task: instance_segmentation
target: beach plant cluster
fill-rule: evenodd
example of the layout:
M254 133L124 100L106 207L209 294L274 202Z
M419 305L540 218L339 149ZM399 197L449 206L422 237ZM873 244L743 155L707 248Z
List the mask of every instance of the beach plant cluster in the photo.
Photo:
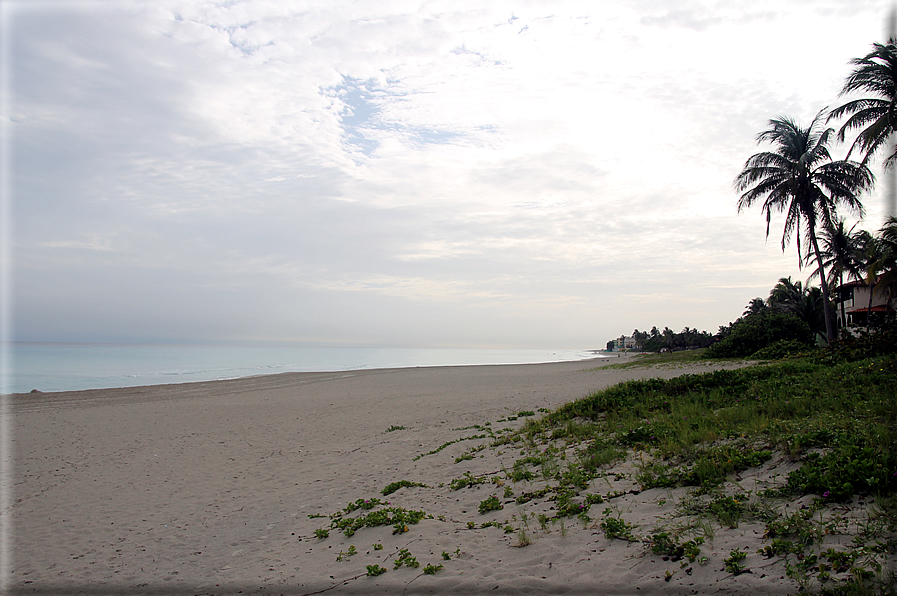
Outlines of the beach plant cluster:
M400 534L409 530L406 526L415 524L426 517L425 511L408 510L398 507L388 507L357 517L339 517L333 520L331 527L341 530L347 536L352 536L359 529L365 527L373 527L387 525L393 525L393 534Z
M473 476L470 472L466 472L459 478L453 479L450 483L450 490L454 491L486 483L487 481L485 476Z
M604 511L608 515L600 523L600 527L604 532L606 537L610 539L620 539L634 542L638 539L633 534L635 527L631 524L626 522L619 517L615 517L611 515L612 509L609 508Z
M748 553L737 549L733 549L728 557L724 558L725 570L734 575L738 575L749 570L742 563L746 558Z
M492 495L479 503L478 510L480 514L484 514L489 512L503 509L503 506L500 501L496 495Z
M421 511L411 511L401 508L391 507L375 508L389 504L375 499L358 499L332 515L331 529L339 529L347 536L352 536L361 528L389 525L394 525L393 535L407 532L407 524L415 524L426 517L432 517ZM415 569L420 567L419 561L406 547L398 551L393 562L393 569L404 567ZM376 577L389 571L378 563L365 566L366 570L365 575L369 577ZM359 552L353 544L344 553L341 549L336 558L337 562L348 561ZM444 568L443 564L427 564L421 571L426 575L434 575ZM329 529L319 529L315 531L316 538L323 539L329 537ZM347 514L358 510L366 510L370 512L360 517L343 517ZM383 551L383 543L373 543L372 551ZM446 561L451 560L451 555L443 550L442 559ZM460 548L454 552L460 554Z
M837 531L837 519L820 524L805 510L787 516L776 512L776 504L807 495L817 499L821 508L832 508L858 495L892 500L897 492L897 365L894 355L861 359L841 358L837 353L818 351L811 355L758 366L681 377L624 382L561 407L537 420L531 420L501 443L522 445L525 456L517 460L507 477L514 482L546 480L549 485L517 495L518 505L545 498L556 501L554 520L588 513L588 498L613 499L615 494L589 496L585 489L604 476L608 465L636 455L640 461L634 479L642 489L659 487L694 487L681 513L727 527L736 527L743 519L757 520L767 524L768 554L781 559L816 556L803 549L820 546L824 536ZM700 546L705 537L713 538L711 525L679 529L700 534L690 539L675 538L680 532L661 531L640 538L619 516L608 515L598 524L608 538L641 539L671 558L700 559ZM752 493L727 488L739 473L769 463L777 452L802 465L782 477L776 487ZM723 563L730 573L744 573L744 557L731 552ZM834 579L829 562L794 568ZM884 555L887 547L866 547L865 556ZM840 583L864 574L855 572L840 576ZM865 567L875 573L874 560Z
M426 485L421 483L413 482L406 480L402 480L400 481L391 483L382 489L381 494L387 496L392 494L405 487L417 487L430 488Z
M414 525L428 516L423 510L410 510L400 507L393 507L377 498L359 499L349 504L343 509L330 516L331 522L329 528L320 528L315 530L315 536L319 539L328 539L330 530L338 530L348 537L352 536L361 528L393 525L393 534L400 534L406 532L408 525ZM368 511L365 514L353 517L347 515L359 510Z
M649 538L651 550L654 554L663 556L675 562L687 558L690 562L694 562L700 554L701 550L700 547L704 542L704 538L700 537L682 542L678 542L675 536L668 532L661 532L651 535Z
M476 457L476 454L481 452L486 449L486 445L484 444L478 446L472 447L467 450L459 456L455 458L454 463L459 463L463 461L467 461L472 460Z
M897 380L897 358L885 357L854 362L833 362L828 358L812 358L676 378L629 381L568 404L537 421L529 421L516 435L524 443L542 440L576 447L579 461L567 463L566 484L574 489L600 469L588 462L594 453L614 448L619 458L631 448L650 453L638 477L644 488L659 486L717 486L730 475L760 465L771 458L774 450L781 449L805 464L790 476L782 494L821 494L835 501L860 491L887 494L897 489L897 433L895 427L897 398L891 388ZM538 461L545 462L552 452L546 448Z
M893 573L883 576L882 561L897 554L897 501L893 496L881 499L882 507L873 507L867 513L865 519L849 519L844 517L823 498L815 498L810 505L800 509L789 515L783 515L770 520L766 525L765 537L771 541L756 551L769 560L777 557L785 561L786 575L797 582L802 593L809 593L812 586L819 586L822 594L897 594L897 578ZM846 549L823 545L827 536L848 535L852 523L855 527Z
M482 434L480 435L474 435L453 440L448 441L434 449L426 453L421 454L412 459L416 461L426 456L435 454L452 445L462 441L481 439L487 438L487 434Z
M419 568L419 563L416 558L410 553L408 549L401 549L398 554L394 562L394 568L397 569L404 565L410 568Z
M897 354L860 358L858 352L817 351L811 354L772 363L702 374L687 374L671 379L649 379L625 382L520 422L517 430L493 432L490 425L480 426L488 443L470 449L515 453L497 472L475 474L468 471L446 483L449 490L477 489L490 482L500 490L479 502L479 514L501 510L511 503L519 510L510 520L466 521L468 530L495 528L518 537L515 546L524 547L559 525L562 537L569 531L572 517L609 539L636 542L668 562L708 564L702 549L717 527L734 528L747 521L764 524L766 544L756 554L778 561L801 589L817 586L831 591L850 585L884 586L883 567L897 552L897 420ZM644 530L626 521L613 505L627 491L597 489L614 479L639 488L687 488L668 526ZM393 525L395 534L428 516L424 511L408 511L376 498L355 500L331 517L330 526L315 532L322 539L335 529L349 536L366 527ZM765 488L741 489L735 480L744 471L784 461L796 464ZM859 522L837 513L843 505L860 496L881 504L881 512ZM747 551L737 548L722 559L722 567L734 576L748 571ZM430 487L403 479L385 486L383 497L406 487ZM825 537L850 534L850 546L833 548ZM625 460L635 463L632 474L615 473L610 467ZM812 504L790 512L787 505L798 499ZM596 504L605 504L603 515L592 518ZM424 572L437 573L443 565L424 566ZM412 565L400 554L396 567ZM441 523L466 523L438 516ZM437 451L468 437L444 444ZM528 519L539 522L531 529Z

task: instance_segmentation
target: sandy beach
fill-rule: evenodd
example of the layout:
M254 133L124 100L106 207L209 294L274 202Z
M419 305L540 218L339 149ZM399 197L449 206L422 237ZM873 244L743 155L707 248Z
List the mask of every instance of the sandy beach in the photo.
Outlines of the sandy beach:
M610 539L575 518L540 529L534 515L551 507L547 501L520 505L507 498L502 510L479 515L478 503L512 483L505 476L519 452L488 447L490 439L471 439L474 425L518 428L524 419L506 420L522 410L550 409L622 380L709 370L716 367L604 369L625 358L551 364L373 370L333 373L298 373L192 384L13 396L14 495L11 516L14 531L10 586L15 594L215 594L415 593L774 594L797 592L780 563L749 554L750 572L736 577L722 569L721 559L735 547L754 553L762 544L763 525L746 523L735 529L716 528L714 540L701 549L711 562L686 566L654 556L644 543ZM644 531L670 516L678 493L672 489L638 491L624 465L596 482L597 491L621 493L611 505ZM431 515L396 536L391 526L364 528L349 537L335 531L319 540L314 531L329 526L329 516L357 500L374 498ZM494 475L496 482L453 491L448 484L465 473ZM519 526L529 516L529 545L521 546L518 534L479 525L492 520ZM393 568L401 548L417 558L421 568ZM387 484L404 480L427 486L403 488L385 498L380 492ZM478 445L487 446L475 458L455 463L458 455ZM515 494L539 486L535 481L513 484ZM377 564L389 572L369 578L365 568ZM443 565L433 576L421 571L428 565ZM775 461L779 475L790 464Z

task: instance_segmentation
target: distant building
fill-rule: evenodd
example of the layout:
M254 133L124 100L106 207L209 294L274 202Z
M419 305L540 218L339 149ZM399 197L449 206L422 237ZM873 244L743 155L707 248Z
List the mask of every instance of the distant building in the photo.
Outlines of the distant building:
M897 298L891 296L889 289L886 284L879 284L874 287L870 311L870 287L864 281L853 281L835 288L836 309L839 328L867 326L868 319L871 315L873 321L884 318L888 312L894 312L897 308ZM842 320L842 303L846 320Z
M633 337L622 336L613 340L613 351L619 352L624 351L638 351L641 347Z

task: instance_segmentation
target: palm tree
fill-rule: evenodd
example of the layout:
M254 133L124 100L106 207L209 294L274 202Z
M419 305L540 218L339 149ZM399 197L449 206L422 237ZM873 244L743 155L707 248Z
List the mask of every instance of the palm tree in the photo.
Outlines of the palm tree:
M875 43L871 52L865 56L851 61L855 68L845 82L841 95L859 91L873 94L874 96L851 101L831 111L829 120L849 115L848 119L842 126L838 134L839 139L843 141L847 130L862 129L852 145L849 153L858 148L864 154L862 163L866 164L869 160L881 147L885 145L897 126L897 46L892 38L887 44ZM886 167L897 159L897 151L886 158Z
M856 225L845 231L845 221L841 218L834 228L823 228L820 237L822 246L821 251L825 267L829 268L829 277L828 282L830 289L834 286L843 287L845 273L849 279L861 279L861 254L868 232L861 230L854 232ZM846 315L844 301L839 299L841 311L841 319L846 326ZM818 268L811 274L809 279L823 275L823 270Z
M862 268L865 274L865 280L869 290L869 296L866 314L866 326L870 329L872 322L872 307L875 289L878 285L881 276L886 262L886 245L878 238L868 235L865 240L863 247L861 258Z
M745 308L745 310L742 315L742 317L746 317L751 315L758 314L764 310L767 306L765 301L762 298L758 297L751 300Z
M826 330L824 316L824 306L821 288L813 286L807 286L800 300L793 308L792 312L806 322L808 326L815 336L824 336Z
M837 207L841 206L862 218L865 209L857 196L872 186L875 177L865 165L852 161L832 161L828 146L834 129L820 130L821 111L807 128L803 128L789 118L781 117L769 121L770 128L758 134L757 143L772 142L775 150L758 153L749 158L735 181L735 188L742 193L737 203L739 212L763 199L762 210L766 217L768 238L772 213L784 211L786 215L782 240L783 252L796 230L799 264L804 262L801 230L805 232L806 253L812 249L821 273L821 284L825 314L826 339L830 342L835 337L828 285L816 233L817 226L833 227Z
M885 223L879 232L880 238L890 246L897 249L897 216L892 216L888 217Z
M781 278L771 291L767 303L770 308L793 314L803 320L815 335L824 336L825 332L824 308L820 288L808 286L804 287L800 281L792 282L791 277Z
M887 293L888 301L886 305L890 303L890 299L897 287L897 217L889 216L875 240L877 246L878 260L875 267L879 275L877 281L878 285L884 287Z
M800 281L792 282L791 277L780 278L778 282L770 292L767 302L768 306L790 312L794 311L797 306L803 299L805 292L801 282Z

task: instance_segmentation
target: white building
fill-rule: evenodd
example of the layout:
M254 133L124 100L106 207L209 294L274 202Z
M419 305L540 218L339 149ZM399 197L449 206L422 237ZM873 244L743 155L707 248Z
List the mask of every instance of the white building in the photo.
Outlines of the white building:
M870 287L863 281L854 281L842 285L835 289L835 296L838 324L838 328L849 327L857 327L866 326L870 311L873 320L883 318L887 312L894 312L897 308L897 298L891 296L888 288L884 283L875 286L870 309ZM846 321L842 320L842 302Z
M613 351L635 351L639 350L641 346L639 346L634 338L626 336L621 336L621 337L614 339L614 344Z

